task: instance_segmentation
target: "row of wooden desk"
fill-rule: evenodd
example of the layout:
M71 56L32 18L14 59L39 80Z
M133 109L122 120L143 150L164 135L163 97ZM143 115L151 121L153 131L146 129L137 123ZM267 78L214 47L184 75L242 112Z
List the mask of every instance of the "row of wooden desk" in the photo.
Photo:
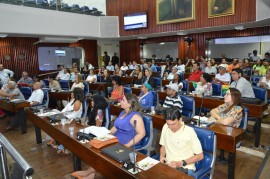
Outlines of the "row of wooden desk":
M99 150L92 147L88 144L83 144L76 140L76 132L77 132L84 127L79 124L74 123L63 125L52 126L46 118L41 118L36 115L31 111L27 109L26 113L29 120L35 125L36 137L36 143L42 143L41 134L41 129L54 139L65 146L69 150L74 154L73 161L75 170L81 170L80 161L81 160L94 168L100 173L107 178L152 178L155 176L158 178L173 178L190 179L193 178L172 168L164 164L159 163L153 167L146 171L143 171L135 175L133 175L122 168L122 164L116 161L104 154ZM68 128L72 126L75 130L75 135L70 135ZM147 156L141 154L138 154L138 162Z
M217 148L229 152L228 171L228 178L232 179L234 178L235 168L236 149L236 145L241 139L245 131L245 130L237 128L233 128L232 134L230 135L227 134L226 126L216 124L209 126L209 129L214 131L217 137ZM163 125L165 124L165 120L163 115L159 115L155 114L156 115L149 115L152 117L153 125L154 129L162 130ZM111 105L110 104L110 109L111 115L114 115L118 116L122 110L119 106Z

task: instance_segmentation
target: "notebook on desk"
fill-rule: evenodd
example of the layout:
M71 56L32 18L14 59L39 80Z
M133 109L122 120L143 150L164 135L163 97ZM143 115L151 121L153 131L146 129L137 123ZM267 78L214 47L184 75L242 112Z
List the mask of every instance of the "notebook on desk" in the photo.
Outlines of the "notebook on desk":
M12 103L13 103L17 104L25 102L25 100L19 99L14 99L9 101Z
M128 160L129 160L129 153L133 152L132 151L132 149L130 149L118 143L117 144L111 145L102 149L101 148L101 152L105 154L119 162L122 163Z

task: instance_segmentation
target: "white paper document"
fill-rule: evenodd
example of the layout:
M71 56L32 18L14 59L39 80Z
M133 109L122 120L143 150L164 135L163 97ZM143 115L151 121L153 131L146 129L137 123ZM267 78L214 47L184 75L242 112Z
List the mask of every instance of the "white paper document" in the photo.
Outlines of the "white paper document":
M159 161L149 157L146 157L146 158L137 163L138 167L143 170L144 170L144 171L149 169L155 165L159 163Z
M83 132L88 134L90 133L98 137L102 137L105 136L111 132L106 128L104 127L91 126L89 127L88 127L84 129L80 129L80 132Z

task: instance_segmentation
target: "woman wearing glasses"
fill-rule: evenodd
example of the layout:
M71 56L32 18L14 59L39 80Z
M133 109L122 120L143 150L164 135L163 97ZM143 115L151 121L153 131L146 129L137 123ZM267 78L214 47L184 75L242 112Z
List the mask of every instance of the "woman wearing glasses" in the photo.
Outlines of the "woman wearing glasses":
M215 108L210 111L211 117L209 118L216 120L216 123L229 126L238 128L241 122L243 113L243 110L240 103L241 95L240 91L235 88L229 88L226 93L224 97L224 101L225 103Z

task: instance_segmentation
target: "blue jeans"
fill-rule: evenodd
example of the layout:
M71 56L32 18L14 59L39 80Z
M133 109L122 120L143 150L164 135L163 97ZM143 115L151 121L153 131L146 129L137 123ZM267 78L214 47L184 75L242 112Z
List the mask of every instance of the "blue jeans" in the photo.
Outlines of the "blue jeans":
M178 168L176 168L178 171L183 172L189 175L193 174L195 171L190 169Z

